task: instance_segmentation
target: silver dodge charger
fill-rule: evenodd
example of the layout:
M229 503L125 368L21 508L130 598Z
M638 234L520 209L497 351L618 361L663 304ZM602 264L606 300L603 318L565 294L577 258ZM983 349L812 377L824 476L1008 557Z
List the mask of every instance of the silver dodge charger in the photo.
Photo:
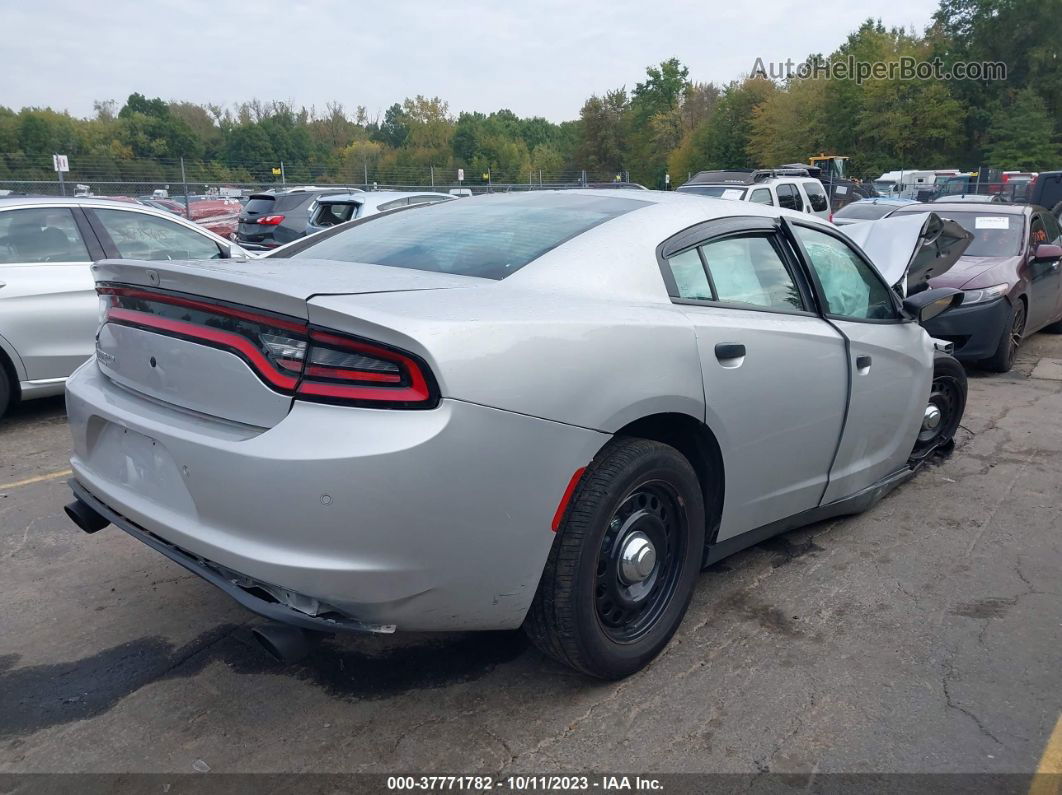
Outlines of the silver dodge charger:
M277 623L261 626L261 641L281 658L296 658L313 632L524 629L541 651L586 674L617 679L643 668L664 648L682 620L701 568L770 536L813 521L863 511L952 439L966 403L964 371L918 323L953 306L959 291L924 288L964 247L942 245L941 220L931 214L903 220L877 236L884 261L873 261L874 235L861 246L827 222L771 207L657 192L579 190L493 195L346 223L256 262L105 260L92 266L101 308L95 354L68 382L68 408L74 443L71 518L88 533L112 523Z

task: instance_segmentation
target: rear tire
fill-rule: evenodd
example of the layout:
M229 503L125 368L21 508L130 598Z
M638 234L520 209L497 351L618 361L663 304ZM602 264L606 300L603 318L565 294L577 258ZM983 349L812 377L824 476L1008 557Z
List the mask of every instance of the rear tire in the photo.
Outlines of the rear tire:
M934 361L934 372L927 408L934 407L940 412L940 421L935 427L927 428L923 425L915 444L911 457L916 460L923 458L935 449L945 448L951 444L963 417L967 396L967 376L961 364L952 356L937 352Z
M1017 299L1013 307L1008 323L1004 328L997 349L992 356L981 363L984 368L994 372L1005 373L1011 370L1019 347L1023 340L1026 322L1026 310L1024 301Z
M524 624L525 632L539 649L556 660L590 676L615 680L638 672L663 650L680 624L695 588L704 550L705 520L701 485L691 463L673 447L645 439L618 438L609 443L592 461L576 490L550 552L537 592ZM648 540L653 551L652 559L631 555Z

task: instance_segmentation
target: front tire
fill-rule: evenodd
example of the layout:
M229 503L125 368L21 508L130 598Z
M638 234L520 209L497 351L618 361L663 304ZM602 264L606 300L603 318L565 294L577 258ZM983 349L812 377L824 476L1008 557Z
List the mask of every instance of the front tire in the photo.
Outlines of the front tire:
M967 396L967 376L961 364L952 356L937 352L934 361L934 371L930 394L923 420L923 425L918 435L912 455L912 459L917 460L923 458L934 450L944 448L951 444L963 417ZM930 424L929 418L936 415L937 421Z
M995 372L1003 373L1008 372L1012 369L1018 348L1023 340L1027 318L1025 304L1023 300L1016 298L1008 324L1005 326L995 353L989 358L983 361L982 365L985 369Z
M700 483L691 463L673 447L645 439L619 438L609 443L595 458L576 489L551 551L524 627L532 642L547 655L585 674L605 679L620 679L643 669L667 644L683 619L695 587L704 549L705 533L704 506Z

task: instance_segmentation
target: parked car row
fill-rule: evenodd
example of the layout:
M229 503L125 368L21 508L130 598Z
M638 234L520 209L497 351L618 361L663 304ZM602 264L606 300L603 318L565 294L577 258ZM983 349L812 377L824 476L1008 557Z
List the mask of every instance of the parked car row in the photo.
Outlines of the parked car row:
M423 205L454 200L456 196L440 192L358 191L314 190L297 190L252 194L239 215L235 240L250 250L266 251L337 224L410 205Z

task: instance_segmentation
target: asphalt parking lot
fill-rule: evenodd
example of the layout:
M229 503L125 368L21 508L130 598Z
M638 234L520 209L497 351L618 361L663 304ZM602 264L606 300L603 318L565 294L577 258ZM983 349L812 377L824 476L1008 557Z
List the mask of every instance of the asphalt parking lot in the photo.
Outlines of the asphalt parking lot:
M309 661L281 668L254 647L247 636L256 619L214 589L114 528L87 537L63 516L68 439L61 400L25 404L0 423L0 571L6 603L0 617L0 772L277 772L438 771L468 773L587 771L668 772L1034 772L1062 709L1062 338L1039 334L1025 345L1014 372L1003 376L972 373L966 417L955 454L926 468L868 513L799 530L746 551L704 573L688 616L668 650L646 670L618 684L589 681L541 657L518 633L345 639L326 642Z

